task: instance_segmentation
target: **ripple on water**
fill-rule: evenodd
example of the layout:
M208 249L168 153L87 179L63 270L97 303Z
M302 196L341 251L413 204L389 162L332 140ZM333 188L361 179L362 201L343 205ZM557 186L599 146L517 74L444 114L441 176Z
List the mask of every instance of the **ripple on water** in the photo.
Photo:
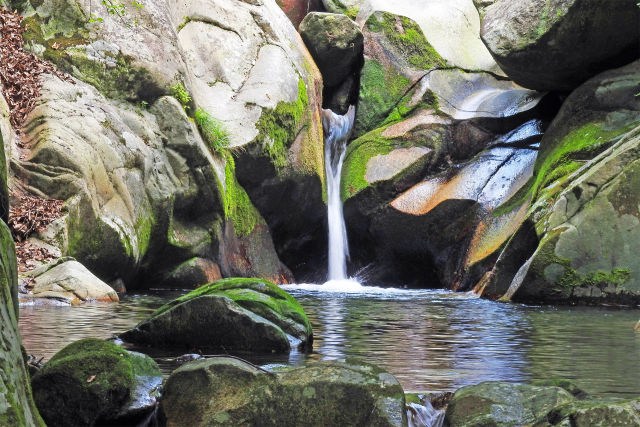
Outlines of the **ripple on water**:
M308 355L293 351L290 355L238 355L258 364L284 364L297 366L316 361L356 356L385 367L399 379L406 391L452 391L462 386L488 380L522 381L556 377L576 378L584 389L595 394L615 396L640 396L640 378L630 374L640 371L640 334L632 330L640 315L640 311L582 307L576 308L530 307L513 304L503 304L479 299L472 294L462 294L439 290L411 290L368 287L353 281L320 285L293 285L284 287L304 306L314 327L314 352ZM162 304L187 291L160 291L125 296L119 304L89 304L77 307L21 306L20 328L27 351L47 358L72 341L86 337L109 338L134 326ZM166 375L177 366L171 359L182 353L137 348L155 357Z

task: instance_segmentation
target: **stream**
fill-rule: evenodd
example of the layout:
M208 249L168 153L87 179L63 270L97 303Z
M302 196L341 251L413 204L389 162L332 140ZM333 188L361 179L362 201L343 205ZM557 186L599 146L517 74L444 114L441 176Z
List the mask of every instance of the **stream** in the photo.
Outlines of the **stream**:
M345 291L313 285L292 286L285 287L304 307L314 327L314 350L311 354L292 353L288 356L239 355L261 365L277 363L297 366L320 360L357 356L387 369L398 378L406 392L452 391L462 386L490 380L522 381L558 377L575 379L588 392L602 396L634 397L640 393L640 378L634 374L640 370L640 336L633 329L640 311L589 307L547 307L497 303L468 295L439 290L404 290L353 286ZM186 292L180 291L149 291L145 293L124 295L120 304L97 303L75 307L61 306L22 306L19 323L24 345L29 353L49 358L72 341L87 337L108 338L133 326L162 304ZM183 353L159 352L146 348L138 348L156 359L166 375L177 366L171 359Z

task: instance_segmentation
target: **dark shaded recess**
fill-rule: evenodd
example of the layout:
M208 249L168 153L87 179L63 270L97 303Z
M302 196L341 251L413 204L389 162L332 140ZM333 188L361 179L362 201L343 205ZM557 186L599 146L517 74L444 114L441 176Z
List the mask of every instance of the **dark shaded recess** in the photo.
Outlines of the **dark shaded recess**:
M361 69L364 64L364 56L360 55L357 63L355 64L351 73L348 77L339 84L335 86L329 86L325 85L323 88L323 103L322 107L326 109L330 109L337 114L346 114L349 105L357 105L360 87L360 74ZM343 98L346 97L347 101L343 103ZM353 84L349 85L350 80ZM349 87L344 87L348 85L351 86Z
M265 156L256 156L241 152L236 159L236 175L239 182L267 223L279 258L292 272L297 281L304 281L314 277L318 271L326 272L327 234L327 218L326 206L322 198L322 185L318 176L312 175L278 175L269 158Z

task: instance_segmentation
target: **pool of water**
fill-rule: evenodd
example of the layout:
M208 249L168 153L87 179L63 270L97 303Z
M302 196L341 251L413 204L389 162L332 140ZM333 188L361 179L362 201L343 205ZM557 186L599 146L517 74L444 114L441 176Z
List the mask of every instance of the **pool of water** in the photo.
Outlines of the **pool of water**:
M293 353L288 356L243 355L254 363L299 365L315 361L356 356L384 367L396 376L406 391L452 391L462 386L489 380L523 381L559 377L575 379L587 391L595 395L628 397L640 395L640 336L633 328L640 317L640 310L584 307L536 307L492 302L469 295L436 290L410 290L367 288L353 288L347 292L315 286L287 286L287 290L297 298L308 314L314 327L314 351L310 354ZM49 358L68 343L84 337L108 338L133 326L161 304L187 291L157 291L124 296L119 304L91 304L75 307L21 306L20 328L24 345L29 353ZM171 359L178 355L172 352L135 348L157 359L166 374L177 366Z

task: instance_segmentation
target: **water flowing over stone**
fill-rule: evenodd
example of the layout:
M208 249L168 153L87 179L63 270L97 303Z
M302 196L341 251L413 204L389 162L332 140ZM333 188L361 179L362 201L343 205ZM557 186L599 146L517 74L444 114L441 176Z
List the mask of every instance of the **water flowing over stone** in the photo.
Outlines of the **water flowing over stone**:
M409 427L443 427L445 412L442 410L436 410L430 402L426 401L424 404L410 403L407 406L407 419Z
M329 265L328 280L347 280L346 261L349 256L349 250L340 192L340 182L343 163L346 151L347 142L353 126L355 115L355 106L351 106L345 116L338 115L329 110L323 110L323 126L325 133L325 164L327 180L327 194L329 241Z

